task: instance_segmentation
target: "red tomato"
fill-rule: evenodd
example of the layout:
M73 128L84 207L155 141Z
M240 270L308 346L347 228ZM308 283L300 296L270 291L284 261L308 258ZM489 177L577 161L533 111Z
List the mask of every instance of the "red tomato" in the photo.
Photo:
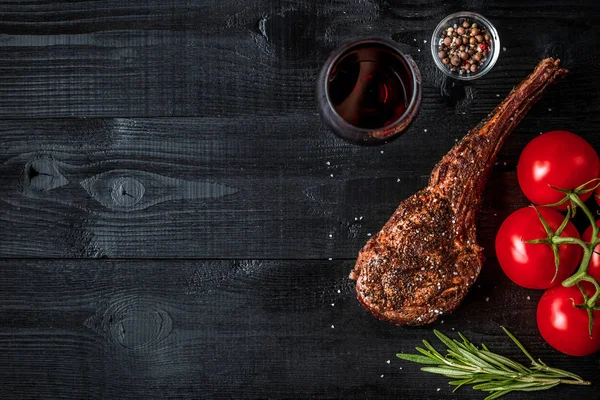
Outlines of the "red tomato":
M556 286L547 290L539 301L537 309L537 323L540 333L547 343L559 351L572 356L582 356L591 354L600 350L600 311L593 311L594 320L591 339L589 333L589 318L586 310L575 308L572 304L581 304L585 301L577 286L567 288L562 286ZM589 297L594 294L594 286L583 281L583 287Z
M552 131L537 137L527 144L519 158L517 170L519 185L526 196L533 204L546 205L559 202L565 195L549 186L563 189L574 189L600 176L600 161L596 152L590 144L579 136L567 131ZM580 196L584 202L591 196L591 192ZM569 202L557 208L565 211Z
M501 267L508 277L515 283L526 288L537 289L544 289L558 284L571 275L580 262L583 252L581 246L574 244L564 244L559 246L559 271L555 279L553 280L556 271L553 251L551 246L547 244L529 244L524 241L546 238L548 237L537 214L533 207L525 207L514 212L503 222L496 236L495 245L496 254ZM556 231L564 219L563 215L553 209L545 207L537 207L551 229ZM573 224L569 221L560 236L579 238L579 233Z
M587 273L598 281L600 282L600 253L600 244L596 246L594 254L593 253L588 268ZM590 242L592 235L592 228L590 225L582 235L582 239L586 242ZM600 220L596 221L596 225L600 226ZM600 231L599 234L600 237Z

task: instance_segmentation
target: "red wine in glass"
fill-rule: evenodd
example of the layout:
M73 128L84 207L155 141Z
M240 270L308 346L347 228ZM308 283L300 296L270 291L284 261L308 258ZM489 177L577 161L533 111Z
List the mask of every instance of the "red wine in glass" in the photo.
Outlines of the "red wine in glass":
M413 60L399 52L394 43L375 39L347 44L333 54L320 72L317 90L319 108L324 119L336 134L349 141L361 144L377 144L389 141L407 128L416 115L421 101L420 74Z

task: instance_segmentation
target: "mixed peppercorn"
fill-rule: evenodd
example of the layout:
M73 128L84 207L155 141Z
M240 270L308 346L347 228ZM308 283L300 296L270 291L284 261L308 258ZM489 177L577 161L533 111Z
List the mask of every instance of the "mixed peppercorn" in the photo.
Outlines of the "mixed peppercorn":
M459 24L455 24L443 30L439 42L439 47L438 56L447 67L453 72L457 72L461 75L475 73L479 70L487 59L490 53L492 44L491 36L487 32L487 28L466 20Z

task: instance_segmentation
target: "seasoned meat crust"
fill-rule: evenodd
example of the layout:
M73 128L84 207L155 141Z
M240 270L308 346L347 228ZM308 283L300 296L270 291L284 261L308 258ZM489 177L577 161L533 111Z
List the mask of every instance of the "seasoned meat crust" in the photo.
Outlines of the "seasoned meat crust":
M559 66L559 61L549 58L541 61L530 76L521 82L493 112L449 151L433 170L428 186L402 202L384 227L360 250L356 264L349 278L356 281L357 298L375 317L400 325L421 325L433 322L442 315L453 311L460 303L479 274L484 259L482 248L476 243L476 218L480 208L483 189L496 156L504 141L531 107L556 80L569 72Z

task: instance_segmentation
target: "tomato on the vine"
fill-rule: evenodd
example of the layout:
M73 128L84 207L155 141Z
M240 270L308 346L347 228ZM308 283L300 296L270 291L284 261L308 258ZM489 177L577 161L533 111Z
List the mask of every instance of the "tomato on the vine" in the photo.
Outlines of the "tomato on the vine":
M573 305L584 304L584 298L577 286L568 287L556 286L547 290L539 301L537 309L537 323L540 333L547 343L560 352L573 356L582 356L591 354L600 350L600 311L592 311L593 317L592 338L589 333L589 317L586 309L577 308ZM594 287L586 282L582 282L582 287L590 298L594 292Z
M503 222L496 236L495 247L498 261L506 274L514 283L527 288L536 289L544 289L558 284L571 275L580 262L583 252L581 246L574 244L562 244L558 246L559 261L559 268L555 278L556 269L553 248L548 244L536 244L526 243L527 240L544 239L548 237L536 211L533 207L525 207L514 212ZM546 207L538 207L537 209L544 218L550 229L555 232L564 220L564 216L557 211ZM579 233L573 224L569 221L560 236L579 238Z
M591 258L588 266L587 273L598 281L600 281L600 244L595 247L595 248ZM591 242L592 236L592 228L590 225L583 234L582 239L587 243ZM596 221L596 226L600 226L600 220ZM599 236L600 238L600 231Z
M558 202L564 198L565 194L554 189L552 187L569 190L574 189L600 176L600 160L595 150L586 140L571 132L558 130L559 131L551 131L537 137L527 144L520 156L517 168L518 182L523 192L532 203L540 205L548 205ZM583 202L590 197L592 193L586 193L579 196ZM557 207L562 210L566 210L569 202Z

